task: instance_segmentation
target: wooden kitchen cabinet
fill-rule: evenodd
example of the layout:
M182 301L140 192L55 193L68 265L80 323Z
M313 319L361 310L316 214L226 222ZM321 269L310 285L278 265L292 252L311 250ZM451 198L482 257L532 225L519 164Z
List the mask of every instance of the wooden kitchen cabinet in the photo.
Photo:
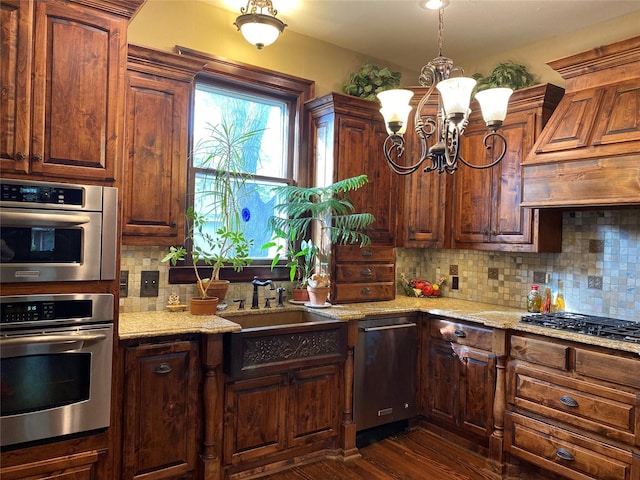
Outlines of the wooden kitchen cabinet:
M199 398L200 370L198 341L178 340L169 342L145 344L127 348L125 352L125 379L122 472L122 479L180 479L195 478L196 465L200 432L199 425L201 402Z
M38 478L44 478L54 480L94 480L96 473L95 466L98 461L99 455L97 451L79 453L63 457L0 469L1 477L5 480L28 480Z
M501 162L495 167L482 170L472 169L462 164L454 174L453 229L452 247L457 248L488 250L539 252L559 252L561 247L561 212L554 210L541 210L521 207L523 183L521 163L530 150L556 105L561 99L563 90L553 85L546 84L515 91L511 98L507 117L500 131L507 139L507 151ZM484 146L484 140L487 130L476 103L461 142L461 155L472 164L482 165L492 161L494 151L501 148L499 144L487 152Z
M338 437L340 424L340 376L341 368L335 364L304 368L281 374L227 383L225 397L224 444L223 460L231 472L252 467L271 458L278 458L277 454L299 448L306 452L327 448Z
M123 218L122 224L123 244L138 245L177 245L183 243L188 161L188 139L193 81L195 75L203 66L203 62L179 55L154 50L129 44L127 71L126 106L126 150L121 187Z
M428 335L422 336L426 343L423 347L425 365L422 372L426 377L421 393L423 397L422 404L428 421L443 428L474 440L481 446L488 448L490 437L494 429L494 399L496 395L496 374L497 356L493 351L493 330L489 328L446 319L442 317L428 316L424 328L428 329Z
M532 335L516 334L510 338L510 360L507 367L507 396L508 402L505 433L506 448L511 455L570 479L635 480L640 476L638 457L640 450L640 362L637 355Z
M95 2L69 2L54 0L32 2L11 0L2 4L2 30L9 33L2 41L3 87L9 100L2 107L0 163L0 173L10 176L30 175L55 180L84 180L106 183L114 182L123 143L123 93L128 19L143 2L142 0L106 1L97 6Z

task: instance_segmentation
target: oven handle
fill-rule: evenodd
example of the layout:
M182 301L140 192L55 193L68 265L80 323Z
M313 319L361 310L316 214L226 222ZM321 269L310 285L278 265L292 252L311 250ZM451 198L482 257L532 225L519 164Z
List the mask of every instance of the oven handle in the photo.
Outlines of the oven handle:
M10 226L38 226L49 225L54 226L58 225L63 226L69 226L86 224L90 222L90 217L85 215L56 213L56 214L21 212L22 213L2 211L0 214L0 221L3 225Z
M106 334L82 334L78 335L32 335L21 337L4 338L0 340L0 346L4 348L9 347L15 347L47 345L57 345L65 347L61 350L71 350L76 348L70 348L85 344L98 342L106 339Z

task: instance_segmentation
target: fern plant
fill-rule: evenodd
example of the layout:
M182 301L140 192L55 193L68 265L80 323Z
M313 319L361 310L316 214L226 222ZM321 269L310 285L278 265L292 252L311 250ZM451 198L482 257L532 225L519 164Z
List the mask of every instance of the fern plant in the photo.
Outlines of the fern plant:
M264 247L278 247L272 263L273 268L284 256L289 259L287 265L290 269L290 277L293 282L300 271L306 272L298 280L303 287L314 268L311 262L323 264L328 263L330 244L359 244L364 247L372 242L365 231L376 220L371 213L356 213L349 196L349 192L359 189L369 181L365 174L341 180L325 187L304 187L289 185L274 188L274 192L282 198L282 202L275 206L275 214L268 219L268 224L273 233L274 240ZM310 240L314 230L320 239L319 245ZM286 253L284 246L278 244L277 239L284 239L288 247Z

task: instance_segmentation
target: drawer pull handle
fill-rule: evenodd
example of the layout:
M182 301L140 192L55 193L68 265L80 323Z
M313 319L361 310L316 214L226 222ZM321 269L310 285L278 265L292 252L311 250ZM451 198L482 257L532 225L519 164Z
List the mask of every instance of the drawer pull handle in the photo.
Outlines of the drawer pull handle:
M466 338L466 336L467 336L465 331L461 329L457 329L454 331L454 335L457 337L462 338Z
M559 448L556 452L556 456L562 460L573 461L575 460L575 457L567 450L563 448Z
M157 374L166 374L171 372L172 368L169 364L165 363L160 364L154 368L153 372Z
M371 290L367 287L363 287L361 291L361 294L365 295L369 295L371 294Z
M361 255L364 257L372 257L373 255L373 251L369 249L362 249L361 251Z
M372 270L369 268L365 268L361 270L360 275L363 276L368 277L372 276Z
M572 397L567 395L563 395L560 399L560 401L563 405L574 408L579 406L578 402L573 398Z

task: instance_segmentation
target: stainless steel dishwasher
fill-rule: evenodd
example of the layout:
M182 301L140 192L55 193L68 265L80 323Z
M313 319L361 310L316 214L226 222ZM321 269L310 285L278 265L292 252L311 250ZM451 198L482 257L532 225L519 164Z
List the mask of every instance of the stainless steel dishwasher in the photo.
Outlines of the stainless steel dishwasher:
M410 418L416 415L417 326L415 316L376 317L359 322L359 331L355 354L354 391L354 420L358 431Z

